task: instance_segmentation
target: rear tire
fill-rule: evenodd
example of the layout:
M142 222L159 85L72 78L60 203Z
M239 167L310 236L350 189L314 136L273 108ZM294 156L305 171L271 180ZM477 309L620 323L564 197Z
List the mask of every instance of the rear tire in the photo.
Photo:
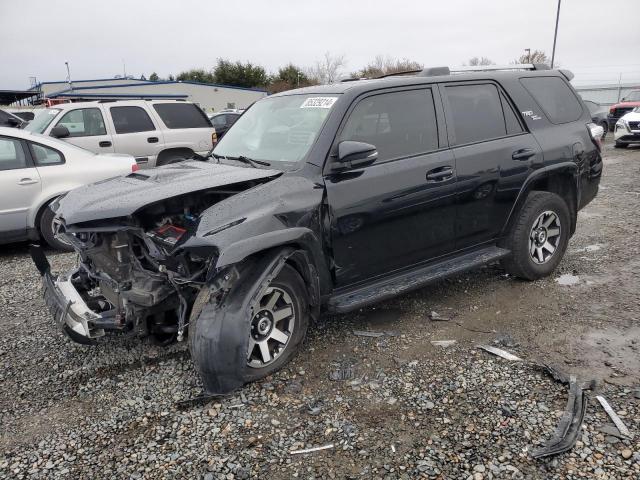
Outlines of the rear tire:
M602 140L604 141L606 138L607 134L609 131L609 127L606 121L602 121L600 125L603 129L603 135Z
M257 291L260 286L254 285L244 292L242 298L225 299L220 306L213 309L211 304L202 305L202 298L196 299L189 323L189 342L192 359L203 378L205 389L210 393L227 393L232 387L263 378L277 371L290 361L299 349L306 335L309 322L309 305L306 287L301 277L293 267L285 264L256 303L252 312L240 307L246 303L247 298L256 298L261 292ZM235 352L243 360L229 368L229 362L235 360L228 355L229 350ZM244 325L239 333L238 325ZM238 283L243 281L242 275Z
M614 147L622 149L627 148L627 144L625 143L615 142L615 143Z
M565 201L559 195L549 192L533 191L528 196L509 232L505 246L511 251L511 255L502 262L503 266L511 275L531 281L548 276L557 268L567 248L571 226L569 209Z
M40 216L39 229L41 235L51 247L57 250L67 252L72 252L74 247L69 243L63 242L56 238L55 235L57 231L58 225L55 219L55 214L47 205Z

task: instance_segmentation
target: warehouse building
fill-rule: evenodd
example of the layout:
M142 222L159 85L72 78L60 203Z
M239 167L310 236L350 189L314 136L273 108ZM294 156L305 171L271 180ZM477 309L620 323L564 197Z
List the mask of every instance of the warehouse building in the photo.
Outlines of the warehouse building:
M115 79L77 80L72 81L44 82L35 85L32 89L40 92L39 98L53 100L81 101L104 100L145 99L176 99L194 102L207 112L213 112L228 108L244 109L267 94L266 90L187 81L150 81L125 78Z
M589 100L602 105L611 105L617 103L628 95L631 91L640 89L640 84L634 83L625 83L623 84L615 84L586 86L576 86L575 88L584 100Z

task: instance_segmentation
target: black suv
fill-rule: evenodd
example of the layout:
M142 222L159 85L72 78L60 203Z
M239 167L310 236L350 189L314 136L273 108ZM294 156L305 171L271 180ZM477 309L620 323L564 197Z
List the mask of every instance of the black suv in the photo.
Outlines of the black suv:
M242 115L206 159L186 161L79 188L54 203L62 234L79 253L79 265L59 276L52 275L44 253L35 243L31 253L44 279L45 298L57 322L73 340L92 344L107 331L153 336L162 341L182 340L188 331L191 355L209 393L227 392L269 374L285 364L301 345L309 324L325 312L347 312L414 289L432 281L498 260L513 275L532 281L551 274L557 266L576 227L577 212L596 196L602 170L599 136L602 128L592 125L589 112L568 82L571 73L530 67L513 70L453 74L445 67L400 76L311 87L277 94L258 101Z

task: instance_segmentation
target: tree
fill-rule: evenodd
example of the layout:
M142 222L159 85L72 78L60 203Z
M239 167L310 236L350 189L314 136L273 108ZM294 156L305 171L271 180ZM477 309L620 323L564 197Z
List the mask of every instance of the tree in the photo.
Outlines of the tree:
M310 79L319 84L327 84L335 82L339 77L341 70L346 64L345 55L333 55L329 52L326 52L323 59L316 61L315 65L308 70L307 74Z
M168 76L168 80L171 81L175 81L175 78L173 74L171 74Z
M547 56L544 51L540 51L536 50L532 52L529 49L528 52L522 55L512 63L521 64L535 63L538 64L549 64L550 62Z
M390 56L377 55L374 60L361 70L354 74L351 75L358 78L373 78L391 74L419 70L423 69L423 65L417 62L405 58L401 59L395 59Z
M248 88L257 87L263 87L269 85L269 78L264 68L260 66L250 63L232 62L228 60L219 58L213 72L213 82L228 85Z
M495 65L495 62L486 57L479 57L475 56L477 57L472 57L468 62L469 67L470 66L482 66Z
M149 80L153 82L156 82L160 80L158 74L155 72L151 72L153 73L149 76Z
M193 69L186 71L182 72L176 76L178 81L193 81L203 83L214 83L214 75L211 73L203 69Z
M270 93L276 93L297 88L305 87L314 84L305 72L300 68L290 63L284 67L279 68L278 73L272 76L268 89Z

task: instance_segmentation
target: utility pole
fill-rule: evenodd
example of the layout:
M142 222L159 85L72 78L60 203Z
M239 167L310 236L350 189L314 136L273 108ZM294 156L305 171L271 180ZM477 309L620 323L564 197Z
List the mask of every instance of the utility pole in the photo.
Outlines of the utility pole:
M531 49L529 48L527 48L523 50L526 52L527 52L527 61L524 63L531 63Z
M556 43L558 30L559 20L560 10L561 4L561 0L558 0L557 12L556 19L554 36L552 52L551 65L552 70L554 66Z
M65 64L67 72L67 83L68 83L70 88L73 88L71 80L69 63L66 60Z

